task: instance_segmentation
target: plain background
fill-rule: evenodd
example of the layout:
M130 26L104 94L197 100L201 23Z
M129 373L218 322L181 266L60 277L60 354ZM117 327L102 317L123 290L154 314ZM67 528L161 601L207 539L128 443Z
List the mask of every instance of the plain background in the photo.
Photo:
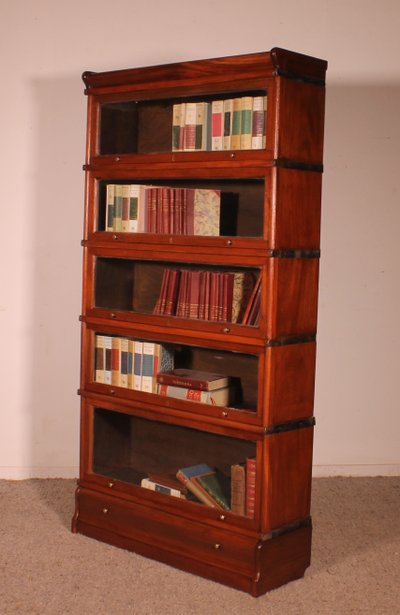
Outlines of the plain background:
M0 478L77 476L79 432L79 331L83 184L86 101L80 76L85 69L99 71L261 51L277 46L328 59L328 71L317 381L314 474L397 474L400 469L399 353L400 345L399 319L400 293L399 256L400 207L399 202L400 154L400 5L397 0L287 0L279 3L268 0L221 0L150 2L134 0L0 0L1 99L0 130L1 209L0 358L1 387Z

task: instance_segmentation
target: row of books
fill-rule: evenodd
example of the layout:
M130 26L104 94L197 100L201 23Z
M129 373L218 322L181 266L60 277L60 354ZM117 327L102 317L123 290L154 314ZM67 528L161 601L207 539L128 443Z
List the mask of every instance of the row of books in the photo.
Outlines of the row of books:
M259 149L265 149L265 137L267 96L245 96L207 102L194 102L178 103L173 106L172 131L172 151L185 151Z
M106 191L106 211L105 230L111 232L128 232L132 233L141 232L184 235L220 235L220 210L221 194L219 190L195 188L188 188L134 184L107 184Z
M95 339L95 381L101 383L152 393L156 393L158 386L156 377L158 372L171 370L174 366L174 352L166 346L156 343L128 338L96 334Z
M165 315L173 315L178 317L248 324L258 324L258 318L261 292L260 275L256 278L254 273L250 271L230 271L190 270L166 268L163 273L159 295L153 313Z
M175 473L162 473L149 475L141 481L141 486L148 489L183 499L193 499L217 510L229 511L235 514L253 518L255 513L256 467L256 458L247 458L245 462L232 465L230 476L204 463L181 468Z

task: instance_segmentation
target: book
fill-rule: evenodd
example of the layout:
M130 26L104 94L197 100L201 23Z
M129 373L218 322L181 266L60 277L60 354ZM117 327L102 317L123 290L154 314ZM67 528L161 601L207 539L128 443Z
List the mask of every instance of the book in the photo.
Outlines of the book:
M111 349L111 384L115 386L121 386L121 338L117 337L111 337L112 344Z
M214 100L211 104L211 118L212 128L211 149L214 151L223 149L223 100Z
M114 201L115 197L115 188L114 184L108 184L106 187L106 215L105 230L111 232L114 230L114 223L115 205Z
M256 96L253 98L252 123L252 149L261 149L265 148L265 126L266 114L267 96Z
M218 236L220 232L220 210L221 194L219 190L207 189L186 189L187 205L186 209L187 231L187 235Z
M230 488L230 479L218 470L211 470L211 467L209 472L193 477L192 482L197 485L207 493L217 505L218 508L228 511L230 510L231 493Z
M240 149L241 122L241 98L234 98L233 101L232 129L231 134L231 149Z
M196 107L196 103L191 103L187 102L185 109L185 115L184 138L183 149L187 151L196 150L196 118L197 112Z
M210 129L210 125L211 107L210 103L204 102L197 102L196 105L196 150L207 150L211 149Z
M173 105L172 118L172 151L179 151L180 135L181 111L181 105L182 104L178 103Z
M238 515L244 516L246 513L246 468L244 463L239 463L231 465L231 512Z
M122 232L122 220L123 198L123 185L117 183L114 188L115 189L114 198L114 215L113 230L118 232Z
M169 486L162 483L149 478L145 478L141 480L141 487L149 489L159 493L162 493L173 497L177 497L183 499L187 499L182 489Z
M160 384L164 384L207 391L211 391L229 386L230 382L230 378L223 374L209 372L198 370L182 368L177 368L169 371L162 371L157 374L157 382Z
M256 481L256 458L247 458L246 461L246 501L245 499L246 515L247 517L254 518L255 510L255 503Z
M241 119L240 142L240 149L252 149L252 126L253 104L253 97L249 96L241 97Z
M166 384L158 384L158 395L165 396L206 404L220 406L228 406L236 401L236 387L225 387L209 391L205 391L197 389L170 385Z
M233 109L233 99L227 99L223 101L223 146L223 150L227 150L231 149L231 135L232 131Z
M105 340L103 335L96 335L95 340L95 381L100 383L104 383L105 356Z
M179 480L186 486L188 490L192 493L203 503L210 507L222 510L226 510L223 506L217 502L203 486L198 483L196 479L201 476L212 474L214 472L211 467L204 463L186 467L179 469L176 475Z
M127 338L120 338L120 372L121 370L120 379L120 386L123 387L128 388L128 359L129 343Z
M112 384L112 336L104 336L105 357L104 376L104 383L110 385Z
M139 391L141 390L142 380L142 366L143 346L143 342L139 340L134 340L134 356L133 360L134 362L133 371L134 369L133 378L133 389Z

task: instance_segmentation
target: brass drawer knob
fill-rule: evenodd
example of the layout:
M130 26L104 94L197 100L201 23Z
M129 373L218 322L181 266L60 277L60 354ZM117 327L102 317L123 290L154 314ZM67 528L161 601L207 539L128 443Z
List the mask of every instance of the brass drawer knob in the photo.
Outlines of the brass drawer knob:
M227 517L223 514L220 515L220 520L224 521L226 518Z
M102 509L102 513L104 514L108 514L109 510L107 507L105 507Z
M219 543L215 543L214 545L214 549L216 550L220 550L221 548L221 544Z
M116 485L115 484L114 482L110 481L108 484L109 487L112 488Z

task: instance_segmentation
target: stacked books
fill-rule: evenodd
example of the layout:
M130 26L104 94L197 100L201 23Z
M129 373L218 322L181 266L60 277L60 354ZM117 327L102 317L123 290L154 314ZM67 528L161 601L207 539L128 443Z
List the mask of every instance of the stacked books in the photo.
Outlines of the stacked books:
M108 184L106 190L106 214L105 229L109 232L151 233L185 235L220 235L220 210L221 194L219 190L194 188L185 188L131 184Z
M157 343L120 337L97 334L95 338L95 381L101 383L152 393L156 393L158 385L156 377L158 372L172 369L174 365L174 358L173 351L165 346Z
M179 316L177 317L248 324L255 324L254 308L250 320L250 310L255 301L255 294L254 289L257 282L254 275L251 271L240 271L222 272L206 270L184 270L166 268L163 274L159 295L153 313L157 314ZM242 318L249 312L244 323ZM248 305L252 299L252 306Z
M190 369L177 369L161 371L157 374L158 392L159 395L165 396L219 406L227 406L234 403L238 398L238 381L225 375Z
M174 104L173 108L172 129L172 151L178 151L228 150L235 149L265 149L265 137L267 96L245 96L206 102L187 102Z
M179 469L176 476L185 488L195 496L197 500L208 506L219 510L230 511L235 514L254 518L255 512L256 466L256 458L247 458L245 462L231 466L231 476L226 475L218 469L211 468L208 464L203 463Z

